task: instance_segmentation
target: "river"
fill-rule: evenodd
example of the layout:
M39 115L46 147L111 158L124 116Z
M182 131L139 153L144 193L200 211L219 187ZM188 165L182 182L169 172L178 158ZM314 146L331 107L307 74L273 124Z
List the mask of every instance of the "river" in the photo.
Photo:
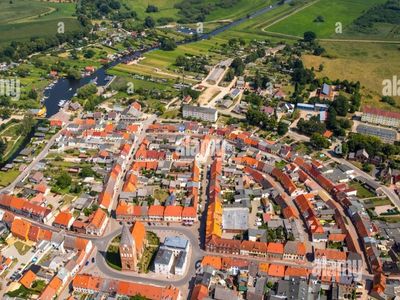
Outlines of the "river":
M47 112L46 117L50 117L58 112L60 108L57 104L62 100L70 100L79 88L89 83L94 79L97 78L97 86L104 86L109 82L106 80L107 74L107 69L127 59L138 57L145 53L158 49L157 47L137 51L125 57L119 58L109 64L98 69L90 76L78 80L74 80L63 78L59 79L50 89L46 90L44 94L47 98L44 102ZM201 40L208 39L244 22L250 18L253 18L272 10L280 5L276 4L274 5L265 7L254 12L247 16L220 27L208 33L206 33L200 36L195 40L182 41L177 45L182 45L192 43ZM293 0L288 0L287 3Z

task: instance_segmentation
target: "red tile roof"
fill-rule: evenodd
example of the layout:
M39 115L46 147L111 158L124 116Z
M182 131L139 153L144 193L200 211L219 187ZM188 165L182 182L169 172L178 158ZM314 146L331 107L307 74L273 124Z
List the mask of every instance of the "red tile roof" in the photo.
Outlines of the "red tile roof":
M164 217L181 217L182 215L183 208L180 206L166 206L164 212Z
M363 113L375 115L382 116L388 118L400 119L400 113L392 111L387 111L383 110L373 107L366 106L363 110Z

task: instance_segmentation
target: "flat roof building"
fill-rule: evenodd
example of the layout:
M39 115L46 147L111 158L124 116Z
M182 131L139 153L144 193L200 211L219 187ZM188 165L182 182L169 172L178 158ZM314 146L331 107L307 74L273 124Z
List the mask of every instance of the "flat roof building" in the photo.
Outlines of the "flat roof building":
M216 109L205 107L196 106L188 105L183 105L183 108L182 113L184 118L191 118L198 119L203 121L212 122L216 122L218 118L218 112Z
M359 133L367 135L371 135L379 138L383 141L387 143L391 143L393 144L397 139L397 133L395 130L384 128L373 126L363 124L359 124L356 129L357 133Z

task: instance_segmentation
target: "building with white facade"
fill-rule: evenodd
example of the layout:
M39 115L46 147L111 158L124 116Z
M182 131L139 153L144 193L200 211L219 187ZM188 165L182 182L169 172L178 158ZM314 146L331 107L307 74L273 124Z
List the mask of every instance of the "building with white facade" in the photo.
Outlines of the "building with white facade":
M205 107L196 106L188 105L183 105L183 111L182 109L183 118L191 118L198 119L203 121L212 122L216 122L218 118L218 112L216 109Z

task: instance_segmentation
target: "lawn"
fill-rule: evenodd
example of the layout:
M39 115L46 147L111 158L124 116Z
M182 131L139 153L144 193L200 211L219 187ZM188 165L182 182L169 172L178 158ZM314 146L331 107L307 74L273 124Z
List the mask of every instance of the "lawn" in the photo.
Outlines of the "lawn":
M148 245L152 247L159 247L160 243L159 237L153 232L149 231L147 231L146 234L146 238L148 242Z
M175 110L171 110L167 111L161 115L162 118L169 119L174 119L178 118L181 114L181 113L179 109L173 109Z
M110 267L119 271L121 270L121 265L120 254L118 245L114 244L111 244L107 250L106 255L106 261L107 263Z
M288 17L266 29L271 32L280 33L300 37L302 37L303 33L307 31L314 31L317 35L318 38L341 38L341 35L335 32L337 22L342 23L343 32L345 32L347 26L348 26L365 11L374 5L384 3L386 0L356 0L352 1L342 0L317 0L306 5L304 9L299 9L297 13L293 13ZM322 22L315 22L316 18L320 16L325 20Z
M154 193L153 197L161 203L164 203L167 198L168 198L169 194L167 190L163 189L156 189L154 192Z
M386 197L384 198L374 198L366 201L371 201L371 202L374 206L378 206L393 205L390 199Z
M139 272L142 273L148 273L151 262L153 258L156 254L158 249L158 247L154 247L150 246L148 247L146 247L141 258L139 262Z
M39 294L39 292L35 290L31 289L28 289L22 285L19 285L21 286L17 289L9 292L7 292L7 295L14 298L15 297L22 299L31 299L32 295L37 294Z
M17 178L20 173L18 169L16 168L14 168L7 171L0 171L0 186L4 187L9 185L10 184Z
M400 97L395 97L397 104L396 108L381 101L383 84L383 80L392 78L396 71L400 69L400 50L399 45L393 44L364 43L358 42L321 42L321 45L326 49L327 55L325 56L303 55L302 58L305 65L308 68L314 67L316 70L321 63L324 67L322 72L315 72L318 78L328 77L332 80L340 79L342 80L346 79L350 81L360 81L362 88L362 106L368 105L387 110L393 110L400 111Z
M357 194L358 198L362 199L365 198L370 198L376 196L376 195L368 190L363 186L360 183L352 181L349 185L350 185L350 187L354 188L357 190Z
M26 254L31 248L32 247L20 241L16 241L14 244L14 246L20 255L22 255L22 256Z

